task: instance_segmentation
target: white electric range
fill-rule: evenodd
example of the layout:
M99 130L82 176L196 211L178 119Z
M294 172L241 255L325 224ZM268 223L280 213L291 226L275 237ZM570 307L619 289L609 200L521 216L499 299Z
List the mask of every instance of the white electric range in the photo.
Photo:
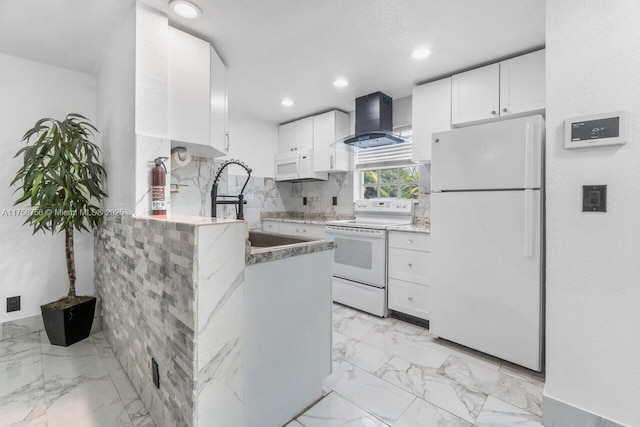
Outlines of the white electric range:
M388 314L387 305L387 227L412 224L413 220L415 201L404 199L367 199L355 201L355 220L328 221L326 229L327 238L335 242L333 269L333 301L385 318Z

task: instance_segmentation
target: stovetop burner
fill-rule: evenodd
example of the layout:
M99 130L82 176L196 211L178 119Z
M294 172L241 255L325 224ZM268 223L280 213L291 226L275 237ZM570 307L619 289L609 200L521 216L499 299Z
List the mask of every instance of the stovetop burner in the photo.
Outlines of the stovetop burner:
M367 199L365 200L356 200L354 209L356 218L351 220L328 221L327 225L332 226L336 226L360 228L385 229L390 226L409 225L413 223L413 217L415 201L404 199Z

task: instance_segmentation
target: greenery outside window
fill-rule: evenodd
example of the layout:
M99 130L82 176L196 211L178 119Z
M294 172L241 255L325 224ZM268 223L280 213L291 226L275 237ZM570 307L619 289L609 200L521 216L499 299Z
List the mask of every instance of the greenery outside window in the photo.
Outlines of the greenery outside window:
M417 199L419 192L419 174L417 166L403 166L399 167L387 168L367 169L361 170L361 197L365 199L380 198L394 198Z

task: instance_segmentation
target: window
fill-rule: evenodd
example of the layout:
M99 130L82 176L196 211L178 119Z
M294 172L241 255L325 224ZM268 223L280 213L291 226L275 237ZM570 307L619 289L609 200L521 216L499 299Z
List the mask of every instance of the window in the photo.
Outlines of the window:
M366 169L361 171L361 189L360 196L365 199L378 198L396 198L417 199L419 192L419 174L417 166L404 166L402 167L375 169Z
M355 198L369 199L374 198L396 198L417 199L419 194L419 177L418 166L411 164L411 148L412 130L410 126L395 128L395 132L410 142L361 151L357 153L355 161L356 169L355 181L356 187Z

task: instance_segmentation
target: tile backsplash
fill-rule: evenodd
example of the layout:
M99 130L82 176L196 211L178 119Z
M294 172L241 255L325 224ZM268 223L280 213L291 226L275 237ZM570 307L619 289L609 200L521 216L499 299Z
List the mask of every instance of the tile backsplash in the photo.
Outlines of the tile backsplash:
M353 195L354 189L353 172L330 173L328 181L293 183L284 182L276 183L272 177L251 176L244 193L247 203L244 208L245 218L253 230L261 229L260 214L264 212L295 212L328 216L336 216L353 215ZM186 166L171 172L171 183L173 188L177 183L179 191L171 194L171 212L175 214L184 214L210 216L210 192L216 174L223 162L218 160L195 160ZM431 169L430 165L419 165L420 176L418 204L416 211L416 223L428 224L430 216L430 181ZM229 173L229 169L224 170L219 183L219 193L235 195L239 193L246 180L246 176ZM235 218L235 206L218 206L218 217ZM302 204L305 196L308 204ZM333 205L334 196L338 205Z

